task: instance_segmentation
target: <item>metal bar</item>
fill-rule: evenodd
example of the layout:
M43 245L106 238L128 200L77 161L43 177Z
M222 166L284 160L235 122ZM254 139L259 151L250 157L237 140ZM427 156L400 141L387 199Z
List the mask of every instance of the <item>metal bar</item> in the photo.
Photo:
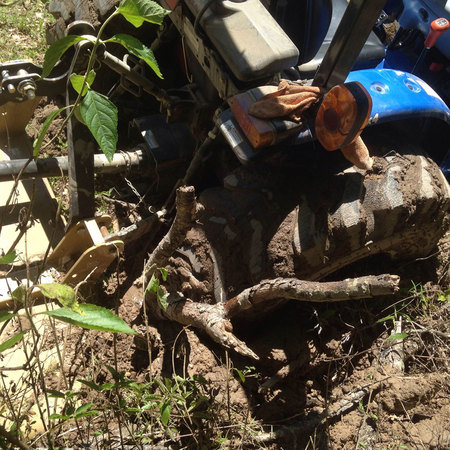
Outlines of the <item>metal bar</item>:
M121 152L114 155L112 161L108 161L104 154L94 154L94 173L110 174L123 172L131 168L136 168L141 167L144 163L143 151L139 150L135 152ZM30 162L22 174L21 179L38 178L57 177L68 174L68 168L69 164L67 155L62 157L40 158L35 161ZM0 161L0 182L10 181L17 176L28 160L26 159L15 159L17 160Z
M94 217L95 213L94 182L94 167L93 160L96 147L90 134L87 127L82 124L72 117L67 124L68 160L69 194L69 213L68 227L70 227L79 221L88 218Z
M166 91L158 87L147 78L134 70L127 64L107 51L105 51L103 55L103 62L109 67L117 73L124 76L129 80L139 86L146 92L153 96L166 107L170 104L171 100Z
M335 86L344 82L352 68L368 37L385 4L385 0L350 0L345 12L313 81L313 85L322 87L328 90Z

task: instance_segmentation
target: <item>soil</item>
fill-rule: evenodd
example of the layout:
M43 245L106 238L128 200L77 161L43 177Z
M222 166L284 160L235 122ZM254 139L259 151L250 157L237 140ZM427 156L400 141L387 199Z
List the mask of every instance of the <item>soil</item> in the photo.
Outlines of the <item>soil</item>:
M448 232L440 243L440 248L429 257L394 262L385 256L379 255L350 265L333 274L334 279L382 272L400 274L403 288L396 296L344 302L317 304L294 302L277 305L278 309L248 320L242 318L233 322L234 332L261 358L257 361L243 357L216 344L203 332L149 315L146 323L140 278L149 243L142 241L127 247L118 264L108 270L96 286L84 293L86 300L114 310L137 332L136 336L90 331L71 326L58 326L55 338L49 328L43 334L47 339L42 351L54 349L56 343L64 345L64 371L71 389L82 392L84 402L92 401L98 409L104 407L109 429L105 435L94 438L91 428L100 424L80 421L88 442L80 443L72 422L65 424L56 445L75 448L120 448L121 441L136 449L131 432L138 434L140 423L136 417L130 428L121 428L109 397L80 384L78 380L90 380L99 384L114 381L109 367L115 367L129 379L142 384L153 377L204 376L210 419L201 421L195 433L203 436L203 447L192 435L188 427L179 425L180 436L160 432L155 442L165 448L374 449L450 449L450 321L449 286L450 236ZM213 303L216 291L211 275L217 262L205 248L206 240L219 242L221 260L234 263L233 282L226 285L226 295L232 296L248 285L249 278L255 283L264 276L294 276L298 269L291 243L295 214L282 214L276 230L268 230L267 258L270 274L264 273L256 261L245 274L239 263L241 249L217 238L213 221L206 233L196 228L188 233L189 248L181 247L170 260L173 287L198 300ZM112 214L115 231L139 220L149 208L143 196L148 187L133 179L138 196L123 178L100 177L96 180L98 213ZM43 149L41 156L66 155L65 136L55 137L62 119L57 119L51 126L44 145L54 138L53 143ZM45 119L57 106L43 100L27 130L34 139ZM275 204L270 191L255 188L249 199L242 196L236 210L245 210L245 200L262 205ZM60 370L47 370L45 382L47 389L64 389ZM57 196L67 208L68 191L65 179L51 180ZM394 319L400 318L405 339L390 340ZM192 269L205 290L194 289L183 279ZM53 40L64 32L65 22L60 18L55 29L49 30ZM236 233L236 215L224 228L228 238ZM316 209L326 201L329 191L317 191ZM55 3L73 9L87 3L66 0ZM258 221L249 219L246 237L258 230ZM400 180L409 190L415 183L415 177L405 176ZM222 203L212 194L210 204L219 214ZM235 180L229 177L226 181L231 191ZM379 158L379 174L383 173L383 161ZM411 290L411 280L422 283ZM201 199L207 204L209 192ZM246 182L251 191L253 179ZM322 181L315 177L318 187ZM91 17L92 9L85 11Z
M329 304L288 303L266 316L250 321L236 321L234 331L261 359L253 361L227 351L213 342L202 332L150 316L146 327L143 308L143 291L139 279L145 256L141 243L127 248L117 268L111 268L87 299L106 307L116 308L119 315L139 333L135 336L86 331L73 327L61 329L59 340L66 342L65 365L69 380L89 379L101 383L113 380L106 366L115 366L130 379L139 382L149 380L149 375L172 378L204 375L215 402L209 407L217 412L215 426L224 429L222 448L339 449L361 448L388 449L419 448L445 449L450 447L450 383L448 338L450 318L449 301L437 301L438 294L448 285L450 238L448 234L441 242L440 251L430 258L397 263L382 255L351 265L332 275L336 279L379 272L379 266L386 273L397 273L405 280L402 292L394 297ZM286 244L288 235L280 231L270 242L271 265L276 276L292 276L295 266L284 263L292 260L292 247ZM183 248L172 257L170 266L180 268L189 261L198 269L197 278L203 281L213 270L210 254L199 252L190 257ZM393 363L390 355L398 351L399 341L388 339L392 328L390 320L380 320L403 310L407 310L410 321L404 319L402 332L409 334L400 344L404 368ZM119 431L118 424L111 426L109 439L90 444L96 448L118 448ZM189 437L165 440L165 446L195 448L197 444ZM41 105L28 132L32 133L54 105ZM187 234L191 248L201 249L204 236L194 229ZM424 295L407 296L410 280L421 280ZM92 390L82 389L89 400L101 405L104 401ZM60 389L59 375L48 375L48 388ZM288 214L281 230L291 228L293 218ZM53 147L46 149L47 155L60 154L62 149ZM232 258L235 249L229 248L230 255L221 253L222 258ZM227 429L230 423L238 423L239 429ZM69 433L63 442L73 446ZM201 301L214 302L211 294ZM55 341L50 337L47 344L50 349ZM246 373L244 383L238 374ZM123 222L124 214L114 218Z
M261 358L256 362L224 350L201 332L149 316L149 328L145 326L142 302L142 288L135 281L138 274L120 272L119 281L113 276L102 285L110 295L94 296L101 305L108 307L118 306L118 314L138 332L138 336L118 335L115 342L111 334L72 328L66 347L66 371L71 379L93 379L99 383L113 380L105 366L117 363L117 369L133 380L144 382L150 375L165 377L203 375L208 382L220 411L217 426L224 426L228 423L227 408L232 410L235 418L243 429L250 429L253 437L241 432L228 433L225 448L278 448L282 449L327 448L419 448L447 449L450 445L450 387L448 338L450 315L449 303L437 304L416 322L405 326L403 331L410 333L403 345L405 370L398 370L389 363L389 354L397 348L388 338L391 326L386 322L376 322L392 313L392 306L399 298L377 298L372 300L320 305L290 303L272 313L270 317L237 327L235 331ZM171 441L172 448L196 445L186 439ZM249 365L253 367L243 383L234 369L244 372ZM99 404L99 396L91 391L86 399ZM422 262L417 261L409 270L421 272ZM115 440L105 441L99 448L114 447ZM145 329L150 342L151 364L146 344ZM416 298L412 300L419 309L420 300ZM252 427L244 425L251 418ZM432 297L431 282L427 287Z

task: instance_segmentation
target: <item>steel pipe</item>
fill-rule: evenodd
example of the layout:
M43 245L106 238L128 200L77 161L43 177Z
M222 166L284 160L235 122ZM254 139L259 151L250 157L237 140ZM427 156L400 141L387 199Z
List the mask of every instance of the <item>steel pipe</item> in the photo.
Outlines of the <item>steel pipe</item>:
M142 150L138 150L133 152L119 152L115 154L110 162L104 154L94 154L94 169L95 173L110 174L123 172L132 169L142 168L144 164L144 158ZM58 177L63 175L67 175L69 163L67 155L62 157L39 158L30 162L24 170L20 179ZM10 181L17 177L22 169L27 163L28 159L17 159L15 160L0 161L0 182L6 181Z

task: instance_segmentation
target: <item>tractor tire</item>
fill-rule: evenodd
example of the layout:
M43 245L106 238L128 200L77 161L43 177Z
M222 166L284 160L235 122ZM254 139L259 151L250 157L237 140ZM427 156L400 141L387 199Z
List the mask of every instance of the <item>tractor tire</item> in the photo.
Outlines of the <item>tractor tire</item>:
M55 22L46 30L46 40L49 45L65 36L67 25L76 20L85 20L93 24L96 29L105 18L110 14L114 7L118 4L120 0L51 0L48 5L48 11L55 18Z

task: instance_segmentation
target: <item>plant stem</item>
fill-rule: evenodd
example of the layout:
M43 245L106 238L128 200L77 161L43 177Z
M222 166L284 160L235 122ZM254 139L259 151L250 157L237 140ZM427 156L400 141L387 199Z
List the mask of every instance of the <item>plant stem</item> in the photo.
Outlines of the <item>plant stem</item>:
M87 83L87 79L89 74L93 67L97 50L101 42L101 36L106 26L113 18L119 14L117 8L103 23L100 28L93 46L89 59L87 68L85 72L82 85L74 104L73 103L72 108L62 123L57 133L53 137L46 145L41 148L45 148L55 141L67 124L74 114L75 108L80 104L83 97L82 93L83 93Z

